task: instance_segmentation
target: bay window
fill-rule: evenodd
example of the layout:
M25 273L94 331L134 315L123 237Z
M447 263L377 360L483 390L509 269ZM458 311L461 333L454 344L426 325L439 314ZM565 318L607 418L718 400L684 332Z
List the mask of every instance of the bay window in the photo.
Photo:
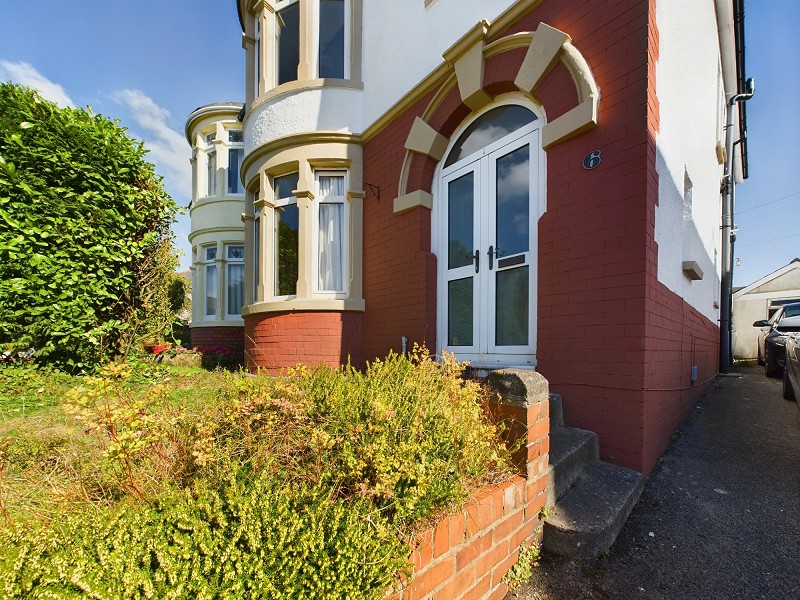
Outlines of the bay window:
M352 80L359 82L361 78L361 61L360 57L361 37L362 0L272 0L270 8L262 6L252 14L252 24L247 32L254 37L248 39L248 78L253 78L252 97L248 97L248 103L276 87L295 81L307 82L312 86L327 85L323 82L310 83L319 79Z

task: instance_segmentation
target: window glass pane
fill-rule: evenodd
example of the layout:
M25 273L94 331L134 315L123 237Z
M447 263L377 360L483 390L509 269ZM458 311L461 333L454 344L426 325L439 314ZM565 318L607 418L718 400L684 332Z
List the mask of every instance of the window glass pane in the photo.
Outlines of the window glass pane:
M212 261L216 259L217 253L217 248L215 247L209 247L205 249L205 260L208 261Z
M239 315L244 302L244 271L245 267L243 263L227 264L227 314L232 315Z
M537 118L535 114L526 108L515 105L509 105L492 109L480 117L467 128L461 135L445 161L445 167L454 164L460 160L532 122Z
M255 46L254 50L255 54L255 67L254 96L259 96L259 84L261 77L261 29L260 20L256 20L255 41Z
M473 227L474 177L474 171L448 183L448 269L461 267L470 264L473 260Z
M253 301L256 302L259 300L258 293L258 286L260 282L260 217L257 215L254 222L254 245L253 268L254 268Z
M345 78L345 24L344 20L345 12L344 0L320 0L319 60L319 77Z
M527 252L529 248L529 196L530 182L529 147L526 145L496 160L497 203L496 207L497 249L498 257L507 256Z
M207 153L207 196L212 196L216 194L216 151L211 151Z
M205 135L205 141L207 145L211 145L215 139L216 138L216 134L214 133L210 133Z
M343 205L338 203L321 203L319 207L318 266L318 291L343 291L342 264L342 227Z
M342 198L345 194L344 187L344 176L319 176L318 181L319 195L323 197L337 196Z
M227 259L234 260L243 260L244 256L244 246L238 245L232 245L226 247L226 255Z
M241 148L230 148L229 153L228 182L228 193L242 193L242 188L240 180L240 168L244 150Z
M529 267L525 266L496 272L496 285L495 342L497 346L528 345L528 317Z
M293 193L297 188L299 177L297 173L279 177L275 177L273 181L275 197L276 200L294 197Z
M299 1L276 13L276 20L278 85L287 82L296 80L298 75L299 55Z
M228 130L228 141L234 143L243 143L243 135L241 130Z
M298 248L299 214L296 202L275 209L275 236L276 250L275 255L276 263L275 294L280 296L296 294L296 288L298 273Z
M473 346L473 277L448 281L448 346Z
M205 316L213 316L216 314L217 300L217 270L216 265L207 265L205 272L206 293L205 312Z

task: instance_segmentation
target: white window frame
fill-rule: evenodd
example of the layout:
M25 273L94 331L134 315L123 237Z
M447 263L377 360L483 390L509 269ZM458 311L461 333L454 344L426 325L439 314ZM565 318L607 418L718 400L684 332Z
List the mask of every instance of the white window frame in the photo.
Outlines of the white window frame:
M313 296L317 298L334 299L345 299L349 297L350 270L350 204L347 194L349 180L347 170L342 170L330 169L326 170L314 170L314 190L315 194L312 231L310 233L312 239L310 244L313 258L312 281ZM342 290L319 290L319 232L320 222L319 217L320 207L324 204L340 204L342 208L342 221L341 226L342 238L341 242L342 280ZM344 195L324 197L319 193L319 178L327 176L343 177L343 185Z
M228 290L231 279L230 274L230 267L236 265L242 265L244 269L245 259L244 260L245 251L244 242L230 242L223 245L223 257L225 262L224 271L225 276L222 287L224 291L224 314L226 320L234 320L241 319L241 311L234 313L228 313ZM242 247L242 258L230 258L227 251L232 247ZM247 304L245 296L245 283L243 278L242 283L242 291L243 307Z

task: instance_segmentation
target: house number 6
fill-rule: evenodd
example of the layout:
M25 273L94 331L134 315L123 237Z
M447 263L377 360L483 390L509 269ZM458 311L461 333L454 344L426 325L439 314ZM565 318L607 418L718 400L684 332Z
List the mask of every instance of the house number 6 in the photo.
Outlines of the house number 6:
M585 169L590 170L596 168L601 162L601 150L595 150L586 155L583 161L583 165Z

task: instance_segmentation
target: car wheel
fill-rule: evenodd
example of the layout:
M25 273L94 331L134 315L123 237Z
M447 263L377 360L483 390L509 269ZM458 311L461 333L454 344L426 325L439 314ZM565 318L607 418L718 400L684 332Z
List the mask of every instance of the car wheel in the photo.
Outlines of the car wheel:
M770 378L776 377L780 375L780 367L776 364L770 355L767 347L765 347L764 358L764 363L765 375Z
M761 347L757 345L757 364L762 366L764 365L764 361L761 354L760 348Z
M787 400L795 400L796 398L795 393L788 376L788 369L785 368L783 375L783 398Z

